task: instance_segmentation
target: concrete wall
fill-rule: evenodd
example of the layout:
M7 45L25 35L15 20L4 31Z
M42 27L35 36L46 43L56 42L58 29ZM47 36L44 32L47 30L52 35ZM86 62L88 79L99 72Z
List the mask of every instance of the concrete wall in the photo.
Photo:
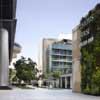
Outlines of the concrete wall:
M56 39L43 39L42 44L42 60L41 58L42 62L42 69L44 73L47 72L47 67L49 67L48 62L48 53L47 55L48 51L47 53L48 47L49 45L56 41Z
M72 41L73 39L72 44L73 49L72 53L73 57L73 61L72 74L72 91L79 92L81 92L81 86L80 88L81 82L81 74L80 61L80 55L81 57L80 48L80 32L78 28L78 25L73 31L73 34L72 39L73 37Z

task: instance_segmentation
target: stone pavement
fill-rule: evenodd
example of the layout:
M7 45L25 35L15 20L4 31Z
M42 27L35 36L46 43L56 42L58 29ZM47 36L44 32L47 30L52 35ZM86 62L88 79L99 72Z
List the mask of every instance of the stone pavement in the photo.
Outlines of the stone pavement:
M23 89L24 90L20 89L8 90L0 90L0 100L100 100L100 97L86 95L77 93L73 93L71 90L63 89L59 89L53 90L55 89L51 89L47 90L49 89L43 89L37 88L35 89L27 89L29 90Z

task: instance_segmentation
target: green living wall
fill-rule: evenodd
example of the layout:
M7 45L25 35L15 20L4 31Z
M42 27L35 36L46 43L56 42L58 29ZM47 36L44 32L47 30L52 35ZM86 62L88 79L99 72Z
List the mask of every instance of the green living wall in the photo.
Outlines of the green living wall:
M85 41L86 40L87 40L91 37L93 37L94 38L92 42L88 43L85 45L81 47L81 89L83 93L95 95L100 95L100 4L97 4L95 8L93 10L89 11L88 15L86 17L82 18L81 22L80 23L81 36L88 28L89 31L90 32L81 37L81 43ZM91 17L92 15L93 20L90 22L85 23L83 22L87 21L87 19ZM84 24L82 25L81 25L82 23Z

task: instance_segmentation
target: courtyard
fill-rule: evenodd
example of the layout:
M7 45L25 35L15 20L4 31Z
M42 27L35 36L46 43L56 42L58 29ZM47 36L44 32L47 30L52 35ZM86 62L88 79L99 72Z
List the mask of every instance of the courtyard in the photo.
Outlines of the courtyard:
M65 89L48 89L36 88L34 89L21 89L5 90L0 90L0 100L100 100L100 97L87 95L77 93L73 93L71 90Z

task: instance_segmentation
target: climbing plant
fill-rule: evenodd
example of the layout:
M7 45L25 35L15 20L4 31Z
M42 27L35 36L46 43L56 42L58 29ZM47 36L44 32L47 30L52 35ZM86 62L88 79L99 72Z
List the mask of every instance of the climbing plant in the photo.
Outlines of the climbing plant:
M100 4L97 4L97 5L93 10L89 11L88 15L84 18L83 17L80 23L80 29L82 35L84 31L88 28L89 30L89 34L83 37L81 37L81 42L85 41L86 40L90 37L93 37L93 41L81 47L81 89L83 93L85 93L95 95L100 95ZM91 15L92 17L90 18L93 18L93 21L84 25L82 23L84 23L84 21L86 21ZM82 27L81 25L82 24Z

